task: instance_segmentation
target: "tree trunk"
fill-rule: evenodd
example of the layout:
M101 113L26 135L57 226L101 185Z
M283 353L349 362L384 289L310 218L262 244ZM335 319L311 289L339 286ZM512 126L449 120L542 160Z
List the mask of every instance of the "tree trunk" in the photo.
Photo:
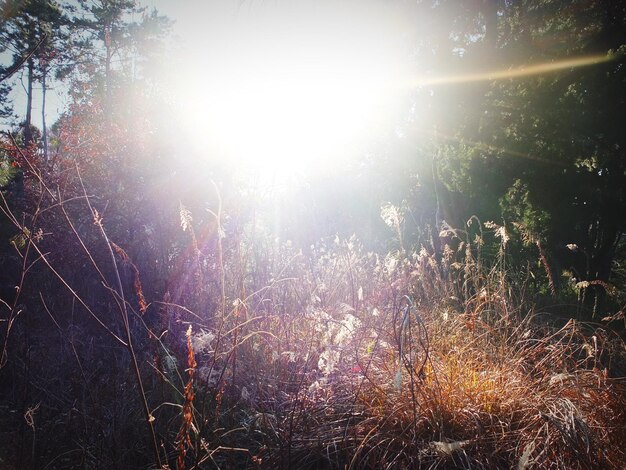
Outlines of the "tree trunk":
M105 60L105 95L104 110L106 118L110 118L111 96L111 69L112 49L111 32L111 28L109 24L105 24L104 34L104 41L106 57Z
M46 115L46 93L47 89L46 86L47 68L44 66L42 74L42 138L44 161L47 166L48 160L48 140L47 136Z
M32 110L33 92L34 70L34 63L32 57L28 61L27 71L28 69L27 80L27 99L26 112L24 134L24 143L26 147L31 143L32 139L32 131L31 127L32 123Z

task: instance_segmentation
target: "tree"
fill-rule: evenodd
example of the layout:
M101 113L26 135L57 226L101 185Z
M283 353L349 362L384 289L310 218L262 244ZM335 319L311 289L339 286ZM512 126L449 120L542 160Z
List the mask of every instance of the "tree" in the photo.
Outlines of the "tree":
M25 63L27 69L26 80L26 91L27 97L24 123L24 139L27 146L32 142L32 132L33 86L36 81L41 81L43 90L42 122L44 145L44 152L46 151L45 100L47 86L46 81L51 64L55 56L55 51L63 37L63 25L66 19L59 4L51 0L30 0L23 2L7 2L4 6L3 15L6 19L2 25L2 35L5 46L13 51L13 63L9 68L14 73Z
M473 14L452 37L472 37L462 45L461 67L472 82L448 86L455 97L456 120L443 120L447 128L442 139L441 175L446 186L469 200L469 208L485 220L503 216L539 237L548 249L552 266L558 274L562 268L569 268L577 280L592 284L597 308L606 292L617 247L626 228L626 196L626 156L621 111L626 104L626 72L624 67L626 47L626 9L621 2L600 1L586 2L547 0L530 0L522 2L479 2L474 5ZM538 69L536 75L518 68L522 65L552 64L552 68ZM510 70L498 80L493 80L494 73L480 75L479 70ZM484 9L488 3L496 8Z
M74 49L78 68L74 70L72 93L78 100L85 96L97 96L102 100L107 114L112 112L112 102L124 83L126 85L137 77L138 63L160 46L159 42L169 31L170 21L154 9L149 12L133 0L100 0L93 2L79 0L80 8L73 20ZM134 20L138 16L142 17L140 21Z

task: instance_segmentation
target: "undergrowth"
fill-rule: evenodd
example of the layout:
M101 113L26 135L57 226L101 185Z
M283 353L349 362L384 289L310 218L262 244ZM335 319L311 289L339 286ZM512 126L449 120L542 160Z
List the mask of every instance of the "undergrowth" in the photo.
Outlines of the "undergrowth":
M159 278L137 264L120 234L111 236L79 177L68 196L50 191L41 175L35 173L31 180L40 197L29 218L16 217L5 199L2 211L19 232L13 244L22 261L22 280L15 299L4 303L0 430L2 467L67 468L626 468L626 414L625 348L621 338L604 325L562 320L534 309L523 273L514 273L506 265L507 236L504 227L472 221L481 228L475 238L448 227L441 236L446 242L440 254L424 246L413 249L403 247L399 217L384 216L398 234L399 248L384 255L366 251L355 237L327 239L303 250L286 241L261 236L254 226L228 228L220 199L203 219L181 205L170 213L170 225L181 225L166 268L171 273L162 293L151 289L145 278ZM488 236L499 250L489 266L481 253ZM69 246L63 257L55 257L54 247L61 236Z

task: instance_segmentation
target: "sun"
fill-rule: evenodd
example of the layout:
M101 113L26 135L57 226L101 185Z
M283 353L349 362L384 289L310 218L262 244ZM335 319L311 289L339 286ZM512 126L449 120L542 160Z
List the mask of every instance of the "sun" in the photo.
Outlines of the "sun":
M177 74L176 90L180 107L180 118L186 122L186 127L208 152L242 171L266 177L274 181L335 170L356 160L374 140L392 129L402 107L403 59L397 17L378 3L364 2L269 2L256 9L240 9L223 17L221 22L214 21L215 30L210 32L187 70Z

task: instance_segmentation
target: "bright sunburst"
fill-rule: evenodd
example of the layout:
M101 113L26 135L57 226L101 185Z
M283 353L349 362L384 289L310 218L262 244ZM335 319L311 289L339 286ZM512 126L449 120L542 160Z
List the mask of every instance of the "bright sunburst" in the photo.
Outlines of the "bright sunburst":
M215 27L205 32L202 42L189 50L194 59L187 70L177 71L176 87L181 108L180 115L193 136L206 150L242 170L248 170L274 178L283 179L296 173L307 174L328 170L348 161L372 141L391 129L397 119L403 90L399 86L404 70L401 43L401 19L391 11L371 3L278 2L245 9L207 11L207 17L215 19Z

